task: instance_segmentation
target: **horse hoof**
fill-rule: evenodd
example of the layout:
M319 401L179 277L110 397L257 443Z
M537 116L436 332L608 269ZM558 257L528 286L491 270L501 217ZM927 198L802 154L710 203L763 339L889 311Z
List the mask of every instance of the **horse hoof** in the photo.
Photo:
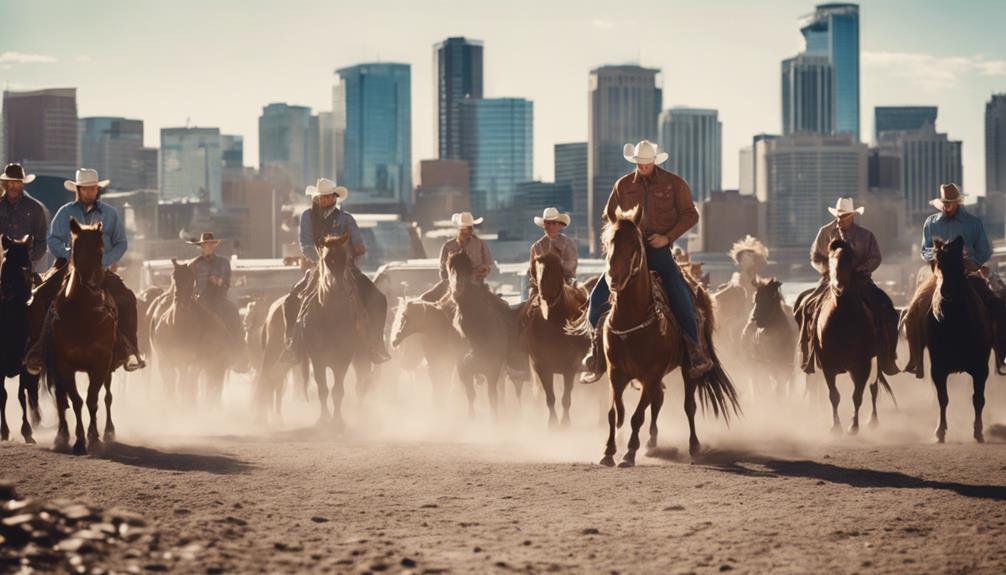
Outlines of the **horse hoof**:
M875 428L879 427L879 419L875 417L872 417L869 422L869 424L868 424L870 428Z
M974 439L979 443L983 443L985 442L984 437L984 435L982 431L976 431L974 435Z
M650 437L647 442L646 445L647 449L655 449L657 446L657 441L656 437Z
M74 455L82 456L87 454L87 450L85 442L82 440L75 442L72 451Z
M843 432L841 425L837 423L835 423L832 427L830 432L834 435L841 435Z
M105 431L103 435L103 441L109 444L115 442L115 431Z
M635 462L632 460L622 460L618 465L619 468L631 468L635 466Z
M599 463L604 466L613 467L615 463L612 455L605 455Z
M561 428L566 429L570 427L571 423L570 419L568 417L564 417L561 422Z
M859 428L858 424L855 423L850 425L848 430L848 434L853 436L858 435Z
M937 442L941 444L945 443L945 431L937 431L936 436Z
M690 442L689 449L689 453L692 458L699 456L701 448L700 443L696 440Z
M88 454L95 455L101 454L104 450L104 445L99 439L95 438L88 441L87 448Z

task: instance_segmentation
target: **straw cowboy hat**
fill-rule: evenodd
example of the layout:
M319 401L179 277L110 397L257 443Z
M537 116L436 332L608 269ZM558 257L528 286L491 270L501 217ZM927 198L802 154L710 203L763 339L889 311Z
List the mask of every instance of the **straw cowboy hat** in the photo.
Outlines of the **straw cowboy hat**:
M198 245L207 244L218 245L222 240L215 239L213 233L209 232L203 232L198 240L192 239L186 240L186 243L193 245Z
M64 187L69 191L76 192L79 186L98 186L100 189L109 186L110 180L99 180L97 170L82 168L76 171L75 180L65 180Z
M569 214L559 212L557 208L553 207L548 207L543 211L543 215L540 217L534 217L534 223L539 227L544 228L546 222L556 222L560 223L564 226L568 226L571 220Z
M314 197L335 194L337 201L341 201L345 200L349 192L348 188L343 186L339 186L332 180L325 178L321 178L317 180L316 184L307 186L305 191L308 196Z
M643 140L634 146L630 143L625 144L623 151L623 155L628 162L636 164L660 164L667 160L668 156L667 152L658 152L658 146L647 140Z
M454 213L451 218L451 221L454 226L458 228L473 227L484 222L482 217L475 219L470 212L462 212L460 213Z
M861 206L857 208L854 206L854 202L852 198L838 198L835 208L829 207L828 210L834 217L850 214L864 214L865 208Z
M940 197L935 199L931 200L930 204L937 209L942 209L944 203L963 203L963 198L964 194L960 191L958 186L953 183L940 185Z
M753 253L755 256L767 261L769 257L769 249L760 241L756 238L748 234L741 240L734 243L728 254L735 263L739 263L740 254L747 251Z
M34 181L36 176L33 174L25 174L25 171L22 165L17 163L10 163L5 168L2 174L0 174L0 180L5 181L21 181L24 185Z

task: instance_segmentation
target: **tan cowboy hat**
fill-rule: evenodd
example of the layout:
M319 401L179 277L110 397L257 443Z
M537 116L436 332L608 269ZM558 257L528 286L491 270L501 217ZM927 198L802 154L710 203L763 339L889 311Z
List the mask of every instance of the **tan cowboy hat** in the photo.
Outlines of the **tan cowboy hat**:
M110 180L99 180L97 171L92 169L81 168L76 171L75 180L65 180L64 187L69 191L76 192L78 187L83 186L98 186L100 189L109 186Z
M470 212L454 213L451 218L451 221L454 226L458 228L473 227L482 223L483 219L482 217L474 218Z
M623 155L628 162L636 164L660 164L667 160L668 156L667 152L658 152L658 145L647 140L643 140L634 146L630 143L625 144L623 151Z
M209 232L204 232L198 240L190 239L185 242L192 245L196 245L209 244L218 245L222 240L215 239L213 233Z
M306 187L305 191L308 196L314 197L328 195L337 195L337 201L341 201L345 200L349 192L348 188L343 186L339 186L332 180L325 178L319 178L315 185L310 185Z
M942 209L944 203L963 203L963 194L955 183L950 183L941 185L940 190L940 197L930 201L930 204L937 209Z
M18 163L10 163L5 168L2 174L0 174L0 180L5 181L21 181L23 184L27 184L35 180L35 174L25 174L25 171L22 165Z
M863 214L865 210L864 206L856 207L854 205L854 200L851 198L838 198L835 208L829 207L828 210L834 217L850 214Z
M744 252L748 251L767 261L769 257L769 249L760 241L756 238L748 234L741 240L734 243L728 254L735 263L738 263L739 255Z
M557 208L553 207L548 207L543 211L543 215L540 217L534 217L534 223L539 227L544 228L545 223L552 221L560 223L565 226L568 226L571 220L569 214L559 212Z

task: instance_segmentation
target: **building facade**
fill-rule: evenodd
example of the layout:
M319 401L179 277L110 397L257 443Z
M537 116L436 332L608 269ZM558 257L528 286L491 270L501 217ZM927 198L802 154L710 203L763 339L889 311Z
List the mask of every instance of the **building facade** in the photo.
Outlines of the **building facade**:
M718 110L675 107L665 111L660 116L659 131L659 146L670 155L664 167L684 178L688 182L694 201L706 201L713 191L721 189L722 160L722 125L718 118Z
M461 102L468 98L479 99L483 97L483 45L481 41L458 37L451 37L435 45L434 54L435 85L437 89L437 143L440 159L460 159L462 155L461 141L462 137L462 119Z
M222 205L222 148L219 128L186 128L162 128L161 133L159 185L162 201L197 201L208 202L216 207Z
M462 157L468 164L470 171L470 187L471 207L476 213L485 214L501 211L513 206L515 187L517 183L531 181L533 170L533 102L519 98L492 98L488 99L469 99L462 102Z
M3 94L3 133L5 162L22 162L30 172L37 174L70 177L79 165L78 119L75 87L29 91L15 91L5 90Z
M111 180L109 188L113 190L128 191L147 188L147 184L152 180L156 183L156 167L152 174L147 173L148 166L143 145L144 131L143 121L116 117L86 117L79 120L80 166L96 169L101 177Z
M566 234L577 241L579 249L585 252L588 248L588 218L587 214L588 170L588 142L577 142L573 143L555 144L554 149L554 183L559 184L569 184L572 195L570 211L572 222Z
M782 62L782 103L783 135L798 133L815 133L830 134L834 132L835 122L835 115L833 77L833 67L826 56L802 54Z
M805 54L812 56L826 56L833 70L834 133L849 134L858 142L860 138L860 60L859 37L859 9L857 4L845 3L818 4L814 13L804 19L801 28L805 41Z
M935 127L938 113L938 108L934 106L879 106L875 108L874 129L874 142L879 141L884 132L901 131L910 131L922 129L927 125Z
M319 177L319 158L320 150L318 117L312 115L311 109L305 106L293 106L283 103L273 103L265 106L259 119L259 156L260 170L266 174L273 174L278 178L288 181L294 189L302 189Z

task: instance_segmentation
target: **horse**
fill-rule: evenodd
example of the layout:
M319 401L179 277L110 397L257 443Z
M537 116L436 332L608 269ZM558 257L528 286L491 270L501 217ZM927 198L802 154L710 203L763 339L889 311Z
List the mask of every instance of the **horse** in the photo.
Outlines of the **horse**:
M51 318L51 331L50 349L47 359L47 386L56 399L59 423L55 441L55 448L61 451L69 447L69 432L65 413L69 400L72 404L76 420L74 454L83 455L89 450L99 451L102 446L97 427L98 394L104 385L106 417L104 436L105 443L114 441L115 431L111 414L112 395L110 386L117 327L117 311L113 301L103 288L105 270L102 264L104 249L102 223L83 225L70 218L71 250L68 272L49 311ZM83 401L77 389L74 376L79 370L87 373L89 382L86 400L90 418L86 443L81 410Z
M864 282L854 270L854 251L844 239L836 238L829 245L828 289L821 297L815 311L811 309L810 324L814 346L828 389L833 411L833 431L840 433L842 425L837 411L841 397L836 385L837 374L848 373L854 384L853 400L854 410L848 433L855 434L859 429L859 413L866 385L870 385L872 403L871 426L879 424L876 406L879 382L893 398L893 393L877 362L877 350L878 344L873 316L863 298L861 289Z
M739 282L740 275L735 273L735 278L728 283L721 285L718 290L710 295L714 308L717 326L716 335L717 344L725 351L725 355L729 358L741 355L743 334L752 310L756 288L754 283L746 285Z
M571 397L575 375L581 370L580 361L589 349L591 339L585 334L568 334L565 328L568 322L580 316L587 302L586 292L568 285L564 280L561 258L557 252L549 251L531 260L530 272L538 286L538 291L527 307L524 329L531 366L545 392L546 402L549 412L549 424L554 427L558 422L555 406L556 397L553 387L553 378L557 373L563 376L562 426L568 426L570 422Z
M452 327L450 314L438 303L430 302L417 298L408 299L399 297L391 332L391 343L394 348L401 348L409 341L417 341L419 350L426 361L430 379L436 393L442 396L447 390L456 366L466 352L466 344ZM474 406L470 403L470 411L474 411ZM414 334L420 337L410 339Z
M791 313L787 313L787 309L781 291L781 282L774 278L761 280L756 278L752 283L755 288L754 306L742 333L743 346L748 364L753 370L753 380L759 382L774 381L777 393L781 395L789 389L793 378L797 341L797 327Z
M0 239L4 256L0 265L0 322L3 326L0 336L0 394L0 440L9 441L10 433L6 417L6 378L19 378L18 399L23 413L21 431L24 442L34 444L32 425L37 426L41 420L38 400L39 388L39 377L31 374L23 366L28 337L28 302L31 296L33 277L30 253L31 237L26 235L20 240L3 235Z
M160 375L169 397L176 397L181 390L189 400L194 402L198 396L200 379L205 382L205 395L212 405L219 405L227 370L233 360L228 342L227 328L219 317L195 298L195 272L192 267L173 258L172 282L170 289L159 297L150 305L148 330L151 349L155 352Z
M629 383L634 380L640 382L642 394L631 419L632 433L620 467L634 467L636 452L640 445L639 434L648 406L651 410L648 449L657 446L657 420L664 398L663 377L681 366L685 389L684 405L690 428L689 453L694 458L700 453L700 444L695 429L696 390L703 405L728 420L730 412L739 413L739 405L733 384L722 368L712 342L713 323L711 302L705 289L693 281L689 283L699 312L699 333L708 349L715 367L698 379L688 376L688 356L682 334L676 329L659 280L651 275L647 265L641 222L642 214L638 207L625 212L616 208L615 219L605 224L602 235L607 264L606 275L612 294L612 307L603 325L603 340L612 394L608 416L609 432L601 465L613 466L616 451L615 432L624 423L625 411L622 396ZM584 313L582 318L570 327L589 334L590 326Z
M936 435L938 442L944 443L947 429L946 410L948 403L947 378L952 373L966 372L971 376L973 385L973 406L975 414L973 436L977 442L984 442L982 415L985 402L985 387L989 372L989 359L995 336L989 310L978 293L972 285L972 281L984 281L979 278L970 278L965 269L963 238L959 237L948 243L938 239L934 241L936 257L935 281L936 285L931 306L926 316L925 343L930 355L931 377L936 389L940 412Z
M149 332L150 323L147 321L148 315L152 307L165 292L164 288L157 286L150 286L142 291L137 297L137 306L138 318L143 318L138 323L138 342L140 347L139 351L145 355L149 355L151 351L150 347Z
M288 375L292 371L305 400L308 401L308 383L310 379L310 367L305 357L294 364L282 360L285 349L286 319L282 309L288 294L279 298L270 305L262 325L256 331L260 334L256 344L249 338L249 352L252 357L259 355L262 359L254 375L255 402L262 415L267 412L271 412L277 420L281 420L282 403Z

